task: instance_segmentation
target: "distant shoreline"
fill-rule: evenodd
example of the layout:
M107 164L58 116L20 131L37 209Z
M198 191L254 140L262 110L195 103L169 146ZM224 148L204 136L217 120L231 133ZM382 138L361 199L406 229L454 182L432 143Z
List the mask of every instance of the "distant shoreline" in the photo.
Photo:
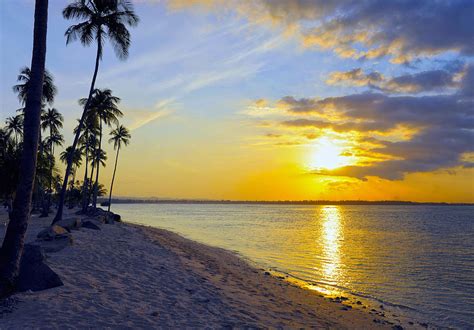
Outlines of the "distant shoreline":
M437 202L423 202L401 201L393 201L389 200L385 201L344 200L337 201L325 200L311 200L289 201L262 201L240 200L209 200L187 199L156 199L112 198L112 204L237 204L260 205L395 205L418 205L441 206L474 206L474 203L459 203ZM104 200L100 200L101 203L107 202Z

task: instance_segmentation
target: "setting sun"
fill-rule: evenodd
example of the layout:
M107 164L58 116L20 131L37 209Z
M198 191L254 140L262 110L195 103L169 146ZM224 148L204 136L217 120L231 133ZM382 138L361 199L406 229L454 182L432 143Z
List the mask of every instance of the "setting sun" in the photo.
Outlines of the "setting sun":
M342 155L346 150L344 146L341 145L341 141L334 140L328 137L321 137L316 143L313 148L310 158L309 163L309 167L313 169L327 169L331 170L343 166L350 164L350 158Z

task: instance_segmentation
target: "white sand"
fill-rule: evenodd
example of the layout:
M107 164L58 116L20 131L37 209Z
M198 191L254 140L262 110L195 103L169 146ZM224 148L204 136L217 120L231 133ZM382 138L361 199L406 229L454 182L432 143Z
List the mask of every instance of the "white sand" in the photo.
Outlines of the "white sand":
M78 328L131 327L135 328L230 327L271 327L294 328L307 327L342 328L358 328L391 327L391 325L372 322L374 318L382 319L360 309L341 310L342 304L331 302L312 291L300 288L255 269L230 252L191 241L168 231L134 225L117 223L113 225L103 225L102 230L98 231L83 228L73 232L74 244L59 252L48 254L48 264L59 274L65 286L43 291L15 294L18 301L13 312L0 314L0 328L60 328L67 327ZM34 240L36 234L50 219L33 218L28 231L28 241ZM5 233L0 224L0 238Z

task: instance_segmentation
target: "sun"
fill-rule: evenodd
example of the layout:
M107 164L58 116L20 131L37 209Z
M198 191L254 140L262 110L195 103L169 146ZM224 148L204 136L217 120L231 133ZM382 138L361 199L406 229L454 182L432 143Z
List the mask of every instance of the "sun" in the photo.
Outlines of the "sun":
M313 169L325 169L329 170L337 168L342 166L349 165L351 161L350 157L344 156L343 153L348 149L344 147L341 142L332 139L328 137L323 137L318 139L313 148L310 155L309 163L308 165Z

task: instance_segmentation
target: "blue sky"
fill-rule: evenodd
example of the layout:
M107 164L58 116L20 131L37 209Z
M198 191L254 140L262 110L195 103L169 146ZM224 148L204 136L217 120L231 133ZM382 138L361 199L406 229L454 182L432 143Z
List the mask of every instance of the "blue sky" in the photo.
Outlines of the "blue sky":
M443 102L448 106L473 101L463 90L470 88L469 79L472 69L472 26L466 23L472 18L472 3L465 1L437 3L422 0L419 4L397 1L387 3L383 1L272 1L263 0L241 1L200 0L194 1L150 1L134 2L141 23L132 31L132 44L127 61L118 61L110 45L106 47L96 87L108 87L122 99L121 108L126 113L123 123L132 129L133 143L124 156L124 168L138 172L119 179L119 194L178 197L249 198L337 198L341 191L330 187L347 185L353 197L380 184L381 180L387 185L387 194L373 192L365 198L401 198L400 194L418 196L410 180L421 181L428 200L449 181L443 170L457 173L468 181L453 199L472 199L471 148L467 146L472 138L472 108L429 110ZM63 19L61 12L67 1L50 1L48 36L47 67L54 77L59 92L54 105L66 117L65 132L66 141L72 141L71 129L81 112L76 100L87 94L94 64L95 47L85 48L77 42L66 46L64 32L71 23ZM0 43L2 49L0 63L0 120L12 115L19 105L11 89L20 68L29 64L31 55L33 4L31 0L5 0L0 3ZM308 159L325 157L315 151L329 140L331 145L323 148L339 151L339 168L315 168ZM271 180L286 183L252 195L249 181L262 186L268 185L267 173L274 173ZM435 136L440 139L439 149L443 151L439 159L429 158L435 147L427 142ZM139 173L153 172L151 188ZM441 128L439 118L454 123L451 128ZM203 188L205 181L196 177L197 172L209 180L209 188ZM410 175L428 175L426 179L410 179ZM291 189L288 195L267 192ZM449 148L449 142L455 138L457 148ZM302 183L298 177L313 176ZM418 119L426 115L426 126ZM434 189L433 177L440 181ZM110 177L106 170L104 181ZM303 185L315 186L308 190ZM460 120L469 124L460 126Z

